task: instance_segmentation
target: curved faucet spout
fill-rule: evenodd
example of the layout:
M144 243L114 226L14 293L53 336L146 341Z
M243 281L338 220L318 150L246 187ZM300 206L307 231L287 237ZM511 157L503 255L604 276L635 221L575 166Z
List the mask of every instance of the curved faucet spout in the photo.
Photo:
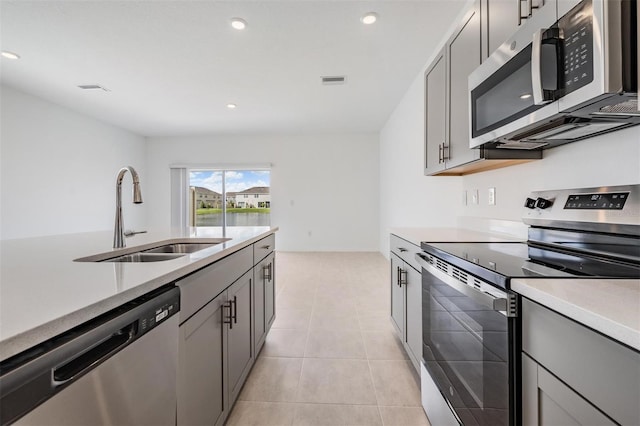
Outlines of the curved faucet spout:
M127 171L129 171L132 176L133 184L133 203L140 204L143 202L140 188L139 176L133 167L127 166L119 170L116 179L116 210L113 248L122 248L126 246L125 239L121 205L122 181Z

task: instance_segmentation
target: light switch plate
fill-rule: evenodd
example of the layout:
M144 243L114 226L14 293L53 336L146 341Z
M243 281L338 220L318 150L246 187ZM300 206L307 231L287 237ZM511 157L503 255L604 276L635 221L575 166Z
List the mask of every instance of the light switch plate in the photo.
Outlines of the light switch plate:
M496 205L496 188L494 187L492 187L488 189L488 205Z
M479 204L479 196L478 189L474 189L472 192L472 204Z

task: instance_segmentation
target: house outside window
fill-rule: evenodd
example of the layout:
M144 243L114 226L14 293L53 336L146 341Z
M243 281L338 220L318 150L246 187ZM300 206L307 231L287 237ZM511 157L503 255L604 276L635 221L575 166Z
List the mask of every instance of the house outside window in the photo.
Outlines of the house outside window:
M220 170L212 169L189 169L187 174L189 190L188 210L189 226L270 226L270 196L270 170Z

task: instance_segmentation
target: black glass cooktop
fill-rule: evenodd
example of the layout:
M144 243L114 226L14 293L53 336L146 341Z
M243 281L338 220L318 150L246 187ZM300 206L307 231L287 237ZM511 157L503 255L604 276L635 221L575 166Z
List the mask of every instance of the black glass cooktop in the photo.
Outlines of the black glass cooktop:
M508 287L509 280L513 278L554 277L640 278L640 265L620 259L615 259L555 249L530 243L518 242L484 243L473 242L471 243L422 243L421 247L424 251L453 265L460 269L484 279L501 287Z

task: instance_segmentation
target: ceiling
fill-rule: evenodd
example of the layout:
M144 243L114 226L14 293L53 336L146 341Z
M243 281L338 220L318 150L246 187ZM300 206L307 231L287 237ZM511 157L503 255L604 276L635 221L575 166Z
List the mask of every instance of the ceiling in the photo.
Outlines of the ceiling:
M320 132L375 132L379 131L466 2L462 0L311 1L301 0L255 1L132 0L124 1L103 0L47 1L1 0L0 5L0 48L20 54L20 60L1 59L0 78L2 83L94 117L144 136L215 134ZM345 85L321 85L321 76L347 75ZM374 10L380 18L374 25L362 25L360 16ZM232 17L242 17L249 24L244 31L234 30L229 23ZM77 85L98 84L110 90L80 90ZM238 104L234 111L226 107L227 103Z

